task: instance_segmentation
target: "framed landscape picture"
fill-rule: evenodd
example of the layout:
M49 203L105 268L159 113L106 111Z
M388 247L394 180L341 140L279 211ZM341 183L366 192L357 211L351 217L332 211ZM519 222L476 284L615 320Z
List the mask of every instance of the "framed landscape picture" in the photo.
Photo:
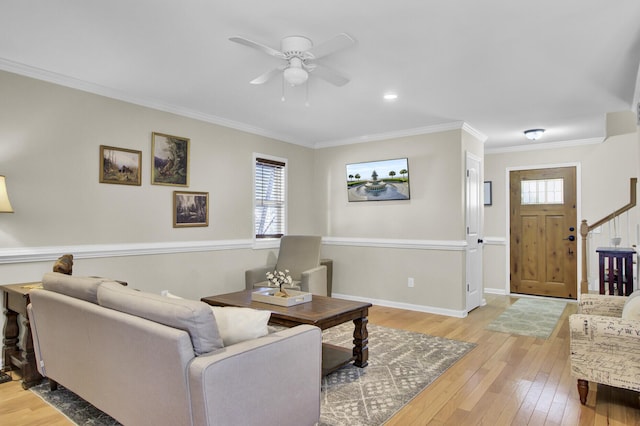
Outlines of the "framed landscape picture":
M174 191L173 214L173 227L204 227L208 226L209 214L209 192Z
M346 165L346 178L348 198L348 202L365 201L410 200L409 181L409 171L407 158L396 159L348 164Z
M99 183L134 185L141 186L141 159L142 155L141 151L113 147L100 145L100 162Z
M189 149L190 139L154 132L152 135L152 152L151 183L156 185L189 186Z

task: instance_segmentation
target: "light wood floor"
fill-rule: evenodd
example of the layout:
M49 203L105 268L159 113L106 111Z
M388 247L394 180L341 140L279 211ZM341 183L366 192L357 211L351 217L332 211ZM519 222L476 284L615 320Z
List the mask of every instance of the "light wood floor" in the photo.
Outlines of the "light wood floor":
M375 306L370 310L369 322L388 327L399 328L454 339L477 343L477 347L447 371L406 406L388 422L388 426L462 425L640 425L640 406L637 393L591 383L587 406L580 405L576 387L576 380L571 376L568 358L569 344L567 316L576 311L576 304L568 304L552 336L547 340L507 334L485 330L485 326L517 299L512 297L487 295L487 305L472 311L467 318L461 319L390 308ZM69 421L29 391L22 390L18 380L0 385L0 425L70 425Z

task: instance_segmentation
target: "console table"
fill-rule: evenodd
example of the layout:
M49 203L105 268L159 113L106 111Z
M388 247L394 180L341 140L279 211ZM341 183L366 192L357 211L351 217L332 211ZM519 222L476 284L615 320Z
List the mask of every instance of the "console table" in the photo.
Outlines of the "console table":
M1 285L0 288L3 292L3 301L5 320L3 331L3 368L9 368L13 369L14 366L21 370L22 380L22 387L25 389L40 383L42 378L37 369L32 336L27 311L27 306L29 303L29 291L33 288L41 287L41 283L24 283L20 284ZM22 315L25 329L25 339L22 350L18 347L19 337L19 332L18 315Z
M599 253L599 293L604 294L626 296L630 295L633 291L633 257L635 250L631 248L598 247L595 251Z

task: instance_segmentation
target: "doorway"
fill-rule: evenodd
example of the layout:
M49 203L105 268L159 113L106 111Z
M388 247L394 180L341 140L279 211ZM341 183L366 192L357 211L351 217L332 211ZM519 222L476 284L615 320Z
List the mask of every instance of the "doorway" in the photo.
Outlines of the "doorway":
M510 293L577 299L577 248L578 238L577 221L576 166L541 169L511 171L509 175L510 265Z

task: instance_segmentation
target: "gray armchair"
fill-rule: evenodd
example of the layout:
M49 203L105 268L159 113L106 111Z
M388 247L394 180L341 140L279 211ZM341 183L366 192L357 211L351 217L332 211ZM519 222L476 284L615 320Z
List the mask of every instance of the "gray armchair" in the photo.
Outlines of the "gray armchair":
M249 269L245 273L246 289L251 289L261 287L268 287L269 283L266 279L266 273L273 270L281 271L288 270L293 282L289 288L323 296L327 295L327 267L320 264L321 236L287 235L281 238L280 247L276 264Z

